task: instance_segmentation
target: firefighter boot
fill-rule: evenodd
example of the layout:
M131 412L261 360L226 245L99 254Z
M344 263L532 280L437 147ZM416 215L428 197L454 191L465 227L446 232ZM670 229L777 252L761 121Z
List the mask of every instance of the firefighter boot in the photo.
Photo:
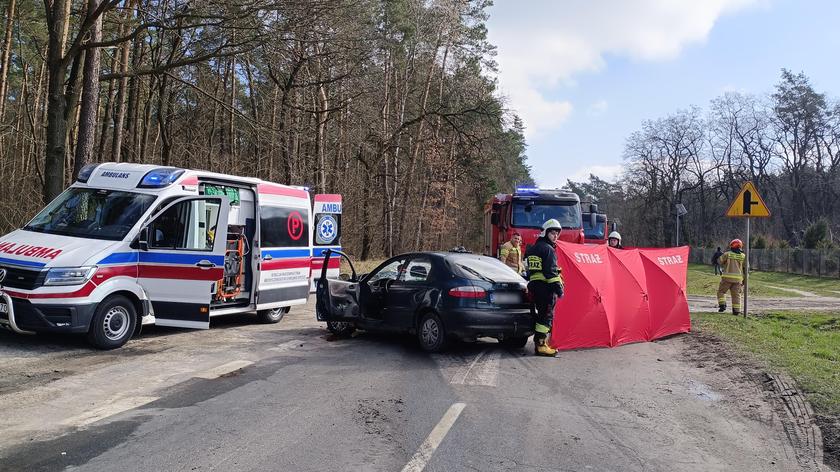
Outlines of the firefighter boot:
M556 356L557 350L549 346L546 341L546 337L541 337L539 338L535 338L535 355L539 356L543 356L552 357Z
M738 316L741 314L739 310L734 308L733 307L732 313L733 315Z
M726 304L721 304L720 303L718 312L721 313L725 311L726 309Z

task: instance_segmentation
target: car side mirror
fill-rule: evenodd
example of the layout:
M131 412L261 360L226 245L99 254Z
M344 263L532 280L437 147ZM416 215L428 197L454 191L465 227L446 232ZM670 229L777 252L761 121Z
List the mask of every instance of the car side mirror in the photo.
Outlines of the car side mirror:
M148 240L149 236L149 227L143 227L140 232L138 239L138 246L140 250L145 251L149 250Z
M495 226L499 224L500 220L500 215L497 213L495 212L491 214L491 224Z

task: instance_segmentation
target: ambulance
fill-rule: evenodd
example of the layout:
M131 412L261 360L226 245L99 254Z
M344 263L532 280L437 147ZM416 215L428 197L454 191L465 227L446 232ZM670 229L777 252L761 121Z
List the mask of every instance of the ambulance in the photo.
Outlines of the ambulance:
M306 303L314 284L313 267L320 271L326 249L340 249L341 195L316 195L311 199L307 188L282 185L257 179L195 170L126 163L89 164L80 171L76 181L23 227L0 238L0 327L27 334L45 332L84 333L93 346L106 350L122 346L146 324L187 328L208 329L213 316L252 312L264 323L277 323L292 306ZM338 265L328 267L332 277L338 277Z

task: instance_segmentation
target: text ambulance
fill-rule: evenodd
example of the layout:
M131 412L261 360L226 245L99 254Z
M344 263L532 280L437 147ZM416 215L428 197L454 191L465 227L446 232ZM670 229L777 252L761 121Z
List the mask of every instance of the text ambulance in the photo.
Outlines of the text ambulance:
M211 316L255 311L262 322L277 323L292 305L306 303L313 283L313 267L320 269L324 250L340 248L341 195L315 195L312 203L307 189L266 182L258 179L152 165L103 163L84 167L75 182L24 227L0 238L0 325L19 333L48 332L86 333L91 344L107 350L121 346L145 324L207 329ZM337 266L329 268L337 278Z

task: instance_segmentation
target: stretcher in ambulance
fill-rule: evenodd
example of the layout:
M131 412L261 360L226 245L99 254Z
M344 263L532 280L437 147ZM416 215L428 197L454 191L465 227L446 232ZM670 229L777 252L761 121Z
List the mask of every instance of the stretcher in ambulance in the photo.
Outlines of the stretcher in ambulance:
M121 346L145 324L207 329L213 316L252 312L264 323L277 323L293 305L306 303L313 286L313 267L321 268L324 250L340 248L341 195L315 195L311 201L307 188L282 185L251 178L193 170L126 163L91 164L81 170L77 180L22 228L0 238L0 327L27 334L42 332L85 333L92 345L106 350ZM329 269L337 279L338 266Z

